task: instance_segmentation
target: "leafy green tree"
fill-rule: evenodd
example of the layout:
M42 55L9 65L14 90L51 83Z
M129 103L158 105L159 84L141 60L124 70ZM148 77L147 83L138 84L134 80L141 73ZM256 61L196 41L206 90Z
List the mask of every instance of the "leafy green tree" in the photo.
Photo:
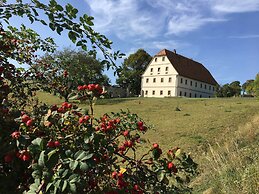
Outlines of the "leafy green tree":
M255 80L253 84L253 90L254 92L256 97L259 97L259 72L256 76Z
M98 83L102 85L109 85L109 78L105 75L103 73L104 68L104 64L100 61L94 58L94 56L90 56L87 52L82 50L78 51L67 48L61 51L57 51L53 54L47 54L40 59L40 64L41 68L43 63L46 66L51 66L51 69L57 69L59 70L53 74L49 80L43 80L53 84L51 88L45 88L49 91L58 94L62 97L68 102L68 97L71 92L76 89L78 85L93 83ZM57 87L57 82L63 82L66 88Z
M130 95L139 95L141 90L141 76L144 72L147 66L151 60L153 58L143 49L139 49L138 51L132 54L127 58L126 58L122 64L121 68L118 70L119 74L118 73L119 78L115 81L122 87L125 88L129 91Z
M242 87L243 92L246 92L246 94L251 95L253 94L253 88L254 80L252 79L248 80L242 85Z
M241 89L242 91L241 86L239 81L233 81L233 82L229 84L229 86L231 89L230 88L231 96L239 96L241 93Z

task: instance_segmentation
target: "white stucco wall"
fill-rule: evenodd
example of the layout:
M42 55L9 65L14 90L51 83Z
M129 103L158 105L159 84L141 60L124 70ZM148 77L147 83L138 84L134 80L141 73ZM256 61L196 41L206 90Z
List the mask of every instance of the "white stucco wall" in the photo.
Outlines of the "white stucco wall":
M176 91L177 80L176 77L178 74L167 58L168 57L156 57L155 59L154 57L144 73L142 77L142 96L147 97L157 97L174 96L177 94ZM162 95L161 93L162 90Z

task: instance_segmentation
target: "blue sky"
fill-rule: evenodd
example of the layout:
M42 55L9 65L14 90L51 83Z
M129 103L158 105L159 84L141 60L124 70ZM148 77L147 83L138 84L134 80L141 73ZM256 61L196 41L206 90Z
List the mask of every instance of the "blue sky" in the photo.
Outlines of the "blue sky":
M79 1L66 0L78 9L80 14L86 13L94 17L95 30L107 36L113 43L113 50L120 50L128 56L130 54L141 48L147 51L152 56L164 48L171 50L176 49L177 53L193 59L205 65L220 84L228 83L237 80L244 82L248 79L253 79L259 71L259 0L77 0ZM56 37L57 44L62 47L72 45L64 33L62 37ZM54 36L48 29L41 28L36 26L36 30L43 36ZM116 82L112 72L107 72L113 84ZM117 65L121 64L120 60Z

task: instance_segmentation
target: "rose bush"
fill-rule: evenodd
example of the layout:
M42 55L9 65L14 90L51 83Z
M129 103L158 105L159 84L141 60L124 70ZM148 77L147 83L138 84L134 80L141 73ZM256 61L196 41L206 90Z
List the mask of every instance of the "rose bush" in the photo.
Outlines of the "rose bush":
M95 118L93 104L104 92L100 85L91 83L76 87L77 91L71 92L66 84L71 83L69 75L66 71L61 72L57 69L51 69L51 64L44 64L37 60L36 50L52 51L55 47L51 39L41 40L38 34L33 31L22 26L20 30L9 26L7 31L0 23L0 148L0 193L177 193L190 191L188 185L190 178L196 174L197 164L186 154L176 147L164 153L156 141L146 153L141 155L136 151L143 141L141 137L149 128L147 124L135 114L123 111L116 113L105 114L100 118ZM116 58L121 53L117 52L113 55L108 55L104 47L109 48L111 43L104 37L91 30L91 16L83 16L78 25L72 21L77 12L71 5L66 5L65 9L54 0L51 0L47 6L35 0L30 5L24 4L20 0L18 4L10 5L4 1L0 6L0 17L8 20L12 14L21 16L26 15L32 21L45 22L38 18L37 9L45 10L51 22L49 26L59 33L64 28L70 30L69 35L70 39L84 49L87 43L82 40L76 42L77 39L86 35L96 47L100 48L104 52L107 59L111 57ZM48 105L39 103L35 97L35 91L41 89L53 91L56 90L71 100L89 101L90 106L89 113L85 113L74 103L65 102L60 105ZM17 68L10 63L10 59L28 64L32 67L28 70ZM66 21L67 25L59 23L59 17ZM80 25L86 26L86 31L82 31ZM72 30L68 24L75 25Z

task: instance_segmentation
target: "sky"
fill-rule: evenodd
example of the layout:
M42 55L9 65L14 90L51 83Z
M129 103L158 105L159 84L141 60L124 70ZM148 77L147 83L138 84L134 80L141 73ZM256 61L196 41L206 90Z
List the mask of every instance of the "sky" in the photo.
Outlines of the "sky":
M254 79L259 70L259 0L80 0L74 1L70 0L66 0L61 3L67 2L70 3L79 10L79 14L86 13L94 17L94 29L107 37L113 41L112 50L119 50L128 56L141 48L145 50L153 56L164 48L170 50L176 49L177 53L202 63L212 74L219 84L224 84L237 80L243 83L249 79ZM69 46L71 43L64 33L62 36L54 36L60 48ZM53 36L50 30L33 24L36 29L43 37L48 35ZM111 71L106 72L114 85L116 79ZM120 65L122 61L118 61L116 65ZM15 20L16 23L23 22Z

